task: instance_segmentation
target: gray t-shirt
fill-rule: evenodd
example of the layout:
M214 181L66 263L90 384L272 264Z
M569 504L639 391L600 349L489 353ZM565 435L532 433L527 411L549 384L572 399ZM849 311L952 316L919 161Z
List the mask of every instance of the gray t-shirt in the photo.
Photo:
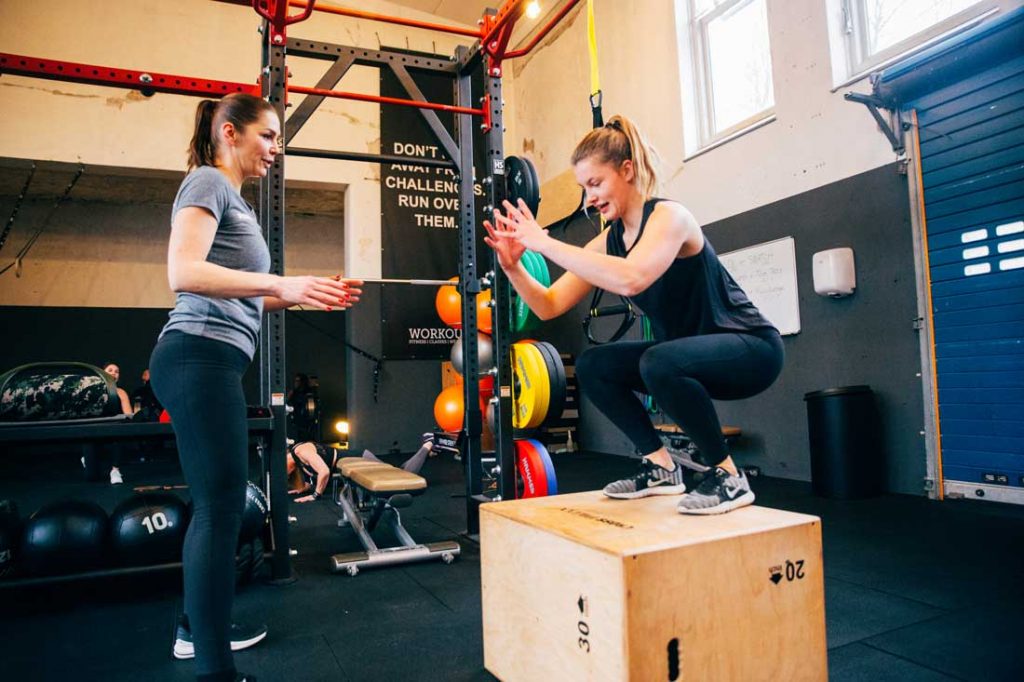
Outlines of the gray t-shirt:
M181 185L172 208L172 220L182 208L194 206L208 210L217 220L217 230L206 261L239 271L269 273L271 258L254 210L231 185L226 177L214 167L202 166L187 175ZM217 298L191 293L177 293L176 303L160 336L174 330L225 342L238 348L252 358L257 346L263 308L263 296L247 298Z

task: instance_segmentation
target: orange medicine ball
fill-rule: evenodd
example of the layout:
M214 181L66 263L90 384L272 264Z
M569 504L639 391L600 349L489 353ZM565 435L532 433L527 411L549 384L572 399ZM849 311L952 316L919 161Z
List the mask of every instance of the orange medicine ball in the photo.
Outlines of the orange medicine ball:
M456 383L442 390L435 400L434 413L436 423L443 431L452 432L457 432L462 429L464 418L463 388L461 383Z
M439 288L435 301L435 307L441 319L445 324L454 328L461 328L462 324L461 317L461 296L455 286L447 285ZM477 308L478 330L485 333L490 333L492 329L491 291L489 289L477 295ZM453 278L449 281L457 281L458 278Z
M457 328L461 327L461 297L455 286L447 285L439 288L435 301L435 307L441 319L446 325ZM449 281L457 281L456 277Z
M462 430L464 422L464 410L463 383L460 377L458 382L442 390L435 400L434 409L435 421L441 430L449 432L457 432ZM479 381L478 386L481 414L486 411L487 400L493 395L493 377L488 376Z

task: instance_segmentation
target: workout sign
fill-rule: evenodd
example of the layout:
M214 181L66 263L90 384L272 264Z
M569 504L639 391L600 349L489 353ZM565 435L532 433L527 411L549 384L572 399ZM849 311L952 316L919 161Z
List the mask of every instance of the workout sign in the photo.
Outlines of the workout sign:
M386 278L421 279L449 279L458 276L459 228L459 186L453 170L409 164L381 164L382 276ZM435 309L436 288L384 285L381 294L382 320L388 332L383 339L383 356L388 359L447 359L453 342L459 338L461 331L444 325ZM444 160L448 157L417 109L410 107L380 107L381 153L415 159ZM439 103L453 103L455 83L452 77L413 71L413 77L427 101ZM380 86L381 96L409 99L410 95L390 70L382 68ZM436 112L442 124L454 137L454 116L446 112ZM478 133L474 140L474 151L479 160L483 141ZM482 188L477 183L474 194L481 194Z

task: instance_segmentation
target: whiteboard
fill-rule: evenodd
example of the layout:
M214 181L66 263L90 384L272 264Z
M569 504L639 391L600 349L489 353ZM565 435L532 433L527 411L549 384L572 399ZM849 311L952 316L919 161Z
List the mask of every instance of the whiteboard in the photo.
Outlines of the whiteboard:
M719 259L763 315L778 328L782 335L795 334L800 331L800 322L795 253L795 242L791 236L718 255Z

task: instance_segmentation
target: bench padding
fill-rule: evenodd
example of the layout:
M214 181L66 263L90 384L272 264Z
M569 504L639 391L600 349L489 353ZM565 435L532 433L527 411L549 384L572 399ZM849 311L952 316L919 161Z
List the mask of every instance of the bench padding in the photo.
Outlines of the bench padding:
M426 480L420 476L387 464L359 458L343 458L338 462L337 467L345 477L361 487L372 492L393 493L425 490L427 486Z
M339 459L335 466L338 471L346 478L350 478L353 471L366 468L394 468L385 463L359 457L347 457Z

